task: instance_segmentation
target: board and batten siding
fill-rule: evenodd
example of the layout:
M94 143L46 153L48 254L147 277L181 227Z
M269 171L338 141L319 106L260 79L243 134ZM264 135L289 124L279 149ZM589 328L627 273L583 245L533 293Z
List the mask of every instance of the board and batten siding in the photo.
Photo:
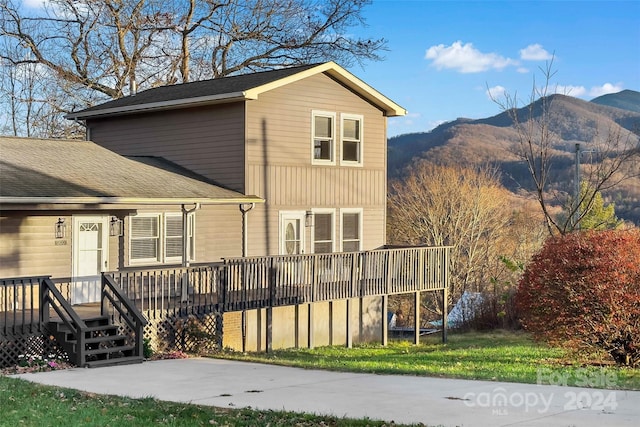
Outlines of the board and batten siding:
M250 255L276 254L279 250L279 211L305 211L316 208L335 208L336 240L340 235L339 208L363 208L363 249L373 249L384 245L386 221L386 118L382 111L324 74L318 74L262 94L257 100L247 101L247 139L246 192L265 198L266 206L258 206L250 214ZM312 165L312 145L311 124L313 111L335 112L336 165ZM362 115L363 120L362 128L363 166L341 165L340 120L342 114ZM310 252L311 230L306 227L306 252Z
M210 179L222 186L237 191L244 192L244 104L240 102L221 104L113 117L87 120L88 138L98 144L119 154L129 156L156 156L164 158Z

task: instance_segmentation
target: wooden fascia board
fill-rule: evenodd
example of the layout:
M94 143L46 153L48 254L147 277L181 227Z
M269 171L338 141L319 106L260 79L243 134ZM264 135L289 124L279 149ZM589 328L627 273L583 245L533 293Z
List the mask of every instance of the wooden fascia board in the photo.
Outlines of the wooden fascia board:
M82 209L94 209L98 207L104 207L116 205L127 205L131 206L140 205L180 205L189 204L216 205L231 205L255 203L264 203L265 200L257 196L250 196L231 198L137 198L115 197L69 197L65 198L47 197L6 197L0 197L0 211L7 210L21 210L28 206L36 206L42 209L55 207L67 209L71 207Z
M82 120L100 117L113 116L134 113L140 113L178 108L183 108L192 107L200 105L209 105L219 103L225 103L237 101L241 101L246 99L244 92L235 92L231 93L221 94L216 95L191 98L186 98L175 100L141 104L111 108L83 113L70 113L64 116L68 120Z

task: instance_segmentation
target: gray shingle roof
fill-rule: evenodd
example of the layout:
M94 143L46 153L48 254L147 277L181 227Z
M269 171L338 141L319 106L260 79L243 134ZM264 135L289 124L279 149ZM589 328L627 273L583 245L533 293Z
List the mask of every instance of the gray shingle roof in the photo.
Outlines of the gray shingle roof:
M112 199L115 204L117 199L156 201L161 199L178 202L198 201L205 203L235 203L239 200L251 202L260 199L217 186L199 175L161 158L146 157L142 158L129 158L121 156L90 141L0 137L0 202L18 198L41 198L62 199L97 198Z
M253 100L258 98L261 93L317 73L324 73L380 109L389 117L406 115L406 110L332 61L320 64L313 64L289 68L180 84L149 89L134 95L111 101L66 115L66 119L81 120L93 118L177 108L193 107L206 104Z
M150 89L140 92L133 96L129 96L111 101L70 114L69 117L111 109L179 100L200 97L238 93L282 79L314 67L319 64L311 64L302 66L235 76L164 86Z

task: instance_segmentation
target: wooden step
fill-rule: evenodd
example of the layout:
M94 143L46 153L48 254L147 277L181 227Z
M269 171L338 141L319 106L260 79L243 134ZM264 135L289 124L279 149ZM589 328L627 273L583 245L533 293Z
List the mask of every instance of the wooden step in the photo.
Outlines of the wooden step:
M122 335L103 335L105 336L101 336L89 338L85 338L84 343L86 344L103 343L101 342L117 341L126 340L128 336ZM73 341L74 343L77 341Z
M118 353L124 353L130 351L135 350L135 346L114 346L112 347L105 347L94 349L89 349L85 351L85 355L87 356L108 355Z
M110 359L96 360L87 362L85 366L90 368L94 368L121 365L143 363L143 358L140 356L129 356L125 357L115 358Z

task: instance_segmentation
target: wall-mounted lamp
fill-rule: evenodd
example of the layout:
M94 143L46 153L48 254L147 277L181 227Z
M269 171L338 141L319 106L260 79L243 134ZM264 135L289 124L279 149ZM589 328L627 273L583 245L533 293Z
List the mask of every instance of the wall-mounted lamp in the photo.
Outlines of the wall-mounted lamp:
M61 239L65 238L66 230L65 218L60 217L55 224L55 230L54 234L56 239Z
M308 227L312 227L314 224L314 216L313 211L309 210L305 212L305 226Z
M123 221L115 216L112 216L110 220L109 227L109 235L112 236L122 236L123 234Z

